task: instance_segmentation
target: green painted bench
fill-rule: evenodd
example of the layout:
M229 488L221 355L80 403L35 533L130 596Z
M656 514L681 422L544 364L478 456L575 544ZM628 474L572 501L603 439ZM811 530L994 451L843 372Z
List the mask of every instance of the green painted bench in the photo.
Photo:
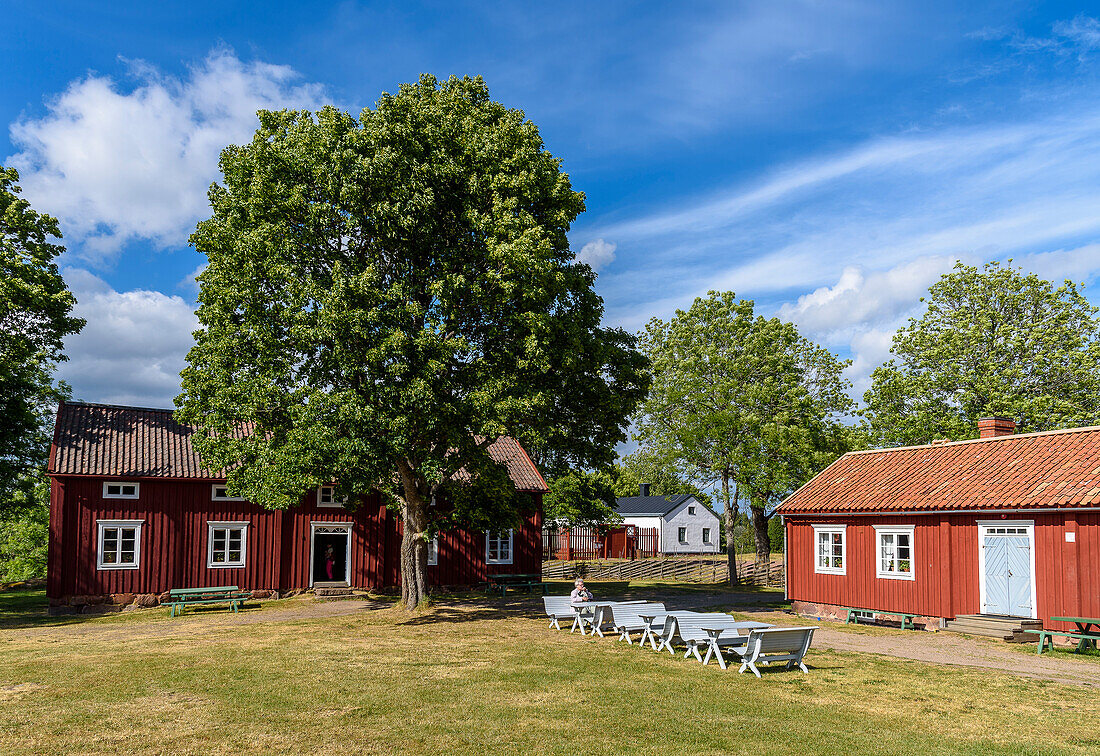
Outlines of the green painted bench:
M847 611L846 625L855 621L857 625L860 618L860 614L870 614L872 619L874 615L886 615L897 616L901 618L901 629L916 629L913 620L918 615L914 613L909 613L894 611L841 607Z
M486 585L486 589L491 592L500 591L501 598L505 597L508 588L523 589L528 592L540 589L543 595L548 595L550 585L541 581L541 574L491 574L487 576L489 582Z
M184 607L189 606L209 604L226 604L235 614L250 596L240 592L237 586L220 586L216 587L173 589L169 591L170 618L183 614Z
M1096 649L1098 641L1100 641L1100 619L1076 617L1051 617L1051 621L1059 621L1076 624L1077 629L1073 631L1059 631L1047 629L1037 630L1025 630L1024 632L1039 635L1037 654L1041 655L1049 642L1052 651L1054 647L1054 637L1063 637L1079 641L1076 650L1080 652L1090 648Z

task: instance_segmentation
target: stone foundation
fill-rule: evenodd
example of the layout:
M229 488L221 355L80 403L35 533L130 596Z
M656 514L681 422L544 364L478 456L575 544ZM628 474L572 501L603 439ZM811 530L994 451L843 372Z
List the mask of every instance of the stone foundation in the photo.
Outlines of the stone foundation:
M49 599L48 615L87 614L97 614L135 611L139 609L156 607L169 601L169 591L158 594L136 594L130 593L99 595L78 595ZM264 589L249 591L251 598L255 600L281 598L278 591ZM282 597L294 595L302 591L287 591Z
M819 620L842 621L847 620L847 609L838 605L792 600L792 610L801 616ZM913 625L928 631L937 632L943 628L945 622L941 617L923 616L913 616ZM875 624L892 625L900 625L901 618L896 615L889 614L875 615Z

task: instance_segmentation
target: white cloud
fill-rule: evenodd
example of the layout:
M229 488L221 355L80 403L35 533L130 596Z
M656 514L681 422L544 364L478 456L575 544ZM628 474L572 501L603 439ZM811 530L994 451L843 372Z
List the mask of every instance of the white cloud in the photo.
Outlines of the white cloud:
M218 177L217 162L222 147L248 141L256 128L256 110L291 107L316 108L322 103L323 91L319 85L299 83L297 74L289 67L240 60L229 50L216 50L181 78L167 77L142 62L129 62L129 70L137 85L127 91L114 79L94 73L72 83L64 92L47 103L47 113L39 118L23 118L10 127L11 142L20 150L7 161L20 171L24 192L35 206L60 218L66 237L83 243L76 253L89 262L112 257L128 240L147 239L161 246L184 243L197 220L207 214L206 189Z
M617 244L606 242L602 237L585 244L576 256L576 261L588 264L595 272L604 268L615 260L615 252Z
M179 390L179 374L184 366L184 358L193 343L192 332L199 326L192 306L180 297L147 290L115 291L107 283L85 270L69 268L63 272L78 301L75 314L86 319L87 323L82 332L66 339L65 350L70 359L59 368L59 376L73 385L73 398L101 402L160 407L170 407Z

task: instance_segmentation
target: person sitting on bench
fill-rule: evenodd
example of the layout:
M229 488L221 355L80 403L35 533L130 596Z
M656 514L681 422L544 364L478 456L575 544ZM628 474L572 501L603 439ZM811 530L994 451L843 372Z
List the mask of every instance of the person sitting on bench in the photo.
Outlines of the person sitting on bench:
M569 596L572 604L583 603L593 600L593 596L591 592L586 589L583 579L577 578L575 581L575 587Z

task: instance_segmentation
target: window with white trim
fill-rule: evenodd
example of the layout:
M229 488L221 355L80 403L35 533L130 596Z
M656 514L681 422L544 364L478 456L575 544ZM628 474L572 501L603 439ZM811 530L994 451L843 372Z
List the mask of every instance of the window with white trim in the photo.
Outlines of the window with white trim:
M102 570L121 569L138 569L140 564L142 520L102 520L97 522L98 529L97 540L97 567Z
M215 568L241 567L245 565L247 545L247 533L249 522L208 522L208 567Z
M438 536L437 536L427 543L428 550L427 559L427 564L430 566L438 565Z
M846 574L846 532L844 526L814 526L815 540L815 572L830 574Z
M711 544L711 528L702 528L702 542L705 544Z
M678 539L679 543L683 544L687 543L687 527L678 527Z
M140 484L136 482L103 482L102 497L112 499L138 499L140 492Z
M213 484L211 496L212 501L245 501L246 499L242 497L233 496L229 492L226 484Z
M338 498L336 494L334 486L319 486L317 493L317 504L319 507L332 508L343 508L347 502L347 498Z
M915 580L913 567L914 535L914 526L875 526L877 550L877 577L882 578Z
M486 563L491 564L513 564L513 530L497 532L486 532Z

